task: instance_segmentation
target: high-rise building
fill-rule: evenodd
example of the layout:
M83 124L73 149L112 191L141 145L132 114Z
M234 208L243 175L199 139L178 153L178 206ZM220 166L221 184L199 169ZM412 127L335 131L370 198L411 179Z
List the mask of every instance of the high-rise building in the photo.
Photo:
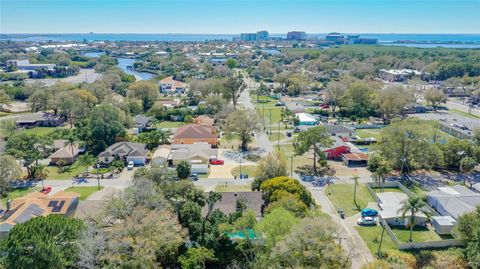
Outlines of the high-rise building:
M335 43L336 44L343 44L345 41L345 37L339 33L335 32L331 32L333 33L329 33L326 37L326 41Z
M240 39L243 41L256 41L257 39L257 34L255 33L241 33Z
M262 41L269 40L269 32L267 31L258 31L256 35L257 42L258 41Z
M287 40L300 40L298 41L306 40L307 37L306 32L300 31L292 31L287 33Z

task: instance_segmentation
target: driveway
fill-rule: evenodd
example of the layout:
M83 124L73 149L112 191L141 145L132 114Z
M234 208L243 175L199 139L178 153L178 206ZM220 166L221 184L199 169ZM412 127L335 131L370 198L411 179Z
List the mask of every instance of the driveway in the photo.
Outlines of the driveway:
M309 187L310 190L317 204L321 206L322 211L323 211L330 215L333 222L337 223L340 230L340 234L344 235L341 239L341 246L345 249L347 254L350 254L352 263L352 269L360 269L362 266L375 260L367 246L354 227L359 216L355 215L344 220L342 220L338 215L334 207L326 196L323 188L315 188Z

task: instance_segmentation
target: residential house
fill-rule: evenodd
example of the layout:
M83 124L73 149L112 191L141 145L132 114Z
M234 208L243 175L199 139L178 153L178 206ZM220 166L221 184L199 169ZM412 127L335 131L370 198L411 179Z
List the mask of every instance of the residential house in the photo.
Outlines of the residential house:
M186 83L179 81L173 79L173 75L160 80L160 84L161 92L164 93L170 93L168 94L175 93L184 93L186 89Z
M354 130L348 127L343 125L331 124L325 124L327 125L323 125L327 130L327 132L333 136L335 136L341 138L348 138L349 140L354 136L355 132Z
M139 133L143 132L147 127L149 127L153 119L154 118L143 115L136 115L134 118L135 125Z
M29 128L36 127L56 127L64 123L66 119L63 116L56 114L44 112L38 112L31 114L22 114L16 121L16 126L19 127Z
M443 216L450 216L454 218L454 219L458 219L462 215L474 211L476 207L480 205L480 194L473 191L463 186L459 185L440 187L428 193L427 197L427 201L430 206Z
M49 157L50 159L50 164L53 165L69 165L75 162L80 154L80 150L79 145L75 143L71 145L66 145L64 142L64 145L59 148Z
M154 166L165 166L167 163L168 159L171 149L171 145L160 145L155 151L152 156L151 161L151 165Z
M351 167L363 167L367 166L368 162L368 155L364 153L358 152L353 152L349 153L345 153L341 155L341 157L346 166Z
M341 155L350 152L350 147L341 139L337 137L332 137L333 143L332 145L328 147L324 147L318 144L316 146L320 148L320 150L326 154L326 158L329 159L339 159L343 156Z
M408 226L411 214L408 211L403 217L403 212L401 211L404 201L408 200L407 194L400 192L382 192L376 194L380 201L378 204L381 210L379 212L380 217L386 221L386 223L392 226ZM416 226L424 226L427 220L427 216L421 212L419 212L415 215L416 217Z
M318 121L317 120L315 117L310 114L306 113L297 113L296 115L299 121L298 125L316 125Z
M142 166L147 163L148 151L146 148L146 144L141 143L125 142L119 142L114 144L109 147L103 152L98 155L98 162L102 164L110 164L113 160L118 159L122 160L126 163L132 162L136 165L140 165Z
M154 105L154 106L158 106L159 105L168 108L175 108L179 106L181 102L181 100L179 99L160 99L162 100L157 100Z
M188 124L177 128L177 129L173 137L173 144L188 144L203 143L205 142L215 147L217 146L217 140L218 140L215 128L212 126L208 126L193 124Z
M241 210L242 203L247 209L252 209L255 213L257 218L261 218L263 214L264 206L264 201L262 197L262 192L256 191L252 192L221 192L222 199L214 205L213 210L217 209L225 214L229 214L237 212ZM206 216L209 207L205 205L202 209L202 215Z
M209 164L209 160L213 158L216 159L218 156L218 149L212 148L210 144L206 143L197 143L193 144L172 144L170 152L167 158L169 166L176 166L179 162L183 161L187 161L193 164Z
M5 235L17 224L23 223L35 217L53 214L68 216L73 216L78 205L80 194L73 192L59 191L51 195L44 194L40 192L33 192L7 203L7 210L0 214L0 238Z

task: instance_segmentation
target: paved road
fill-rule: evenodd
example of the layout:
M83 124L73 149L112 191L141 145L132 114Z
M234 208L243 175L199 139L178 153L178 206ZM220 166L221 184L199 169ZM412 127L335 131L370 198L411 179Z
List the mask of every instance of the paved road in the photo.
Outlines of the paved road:
M241 94L239 98L239 100L245 108L250 109L255 109L255 106L252 101L250 95L250 91L256 88L256 84L253 79L247 76L245 76L244 80L247 85L247 87ZM255 140L255 144L261 149L262 155L265 155L273 151L273 148L271 143L267 135L264 131L260 131L262 132L256 132L254 136Z
M338 215L334 207L326 196L323 188L308 187L317 204L321 206L322 210L331 216L332 221L338 224L342 238L341 244L347 253L351 255L352 269L359 269L365 264L372 262L374 258L367 246L354 227L356 224L357 215L348 218L343 220Z
M458 102L460 101L452 101L448 100L445 105L448 109L453 109L461 111L467 113L469 113L469 109L468 105L465 105L461 103ZM472 114L478 116L480 116L480 110L478 109L472 108L470 112Z

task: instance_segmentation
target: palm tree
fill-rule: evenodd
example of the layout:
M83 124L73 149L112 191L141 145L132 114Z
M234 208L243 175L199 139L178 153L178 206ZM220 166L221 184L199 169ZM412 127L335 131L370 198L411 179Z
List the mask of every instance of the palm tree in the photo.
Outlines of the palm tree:
M378 183L379 187L381 187L383 191L383 186L382 184L385 183L385 177L391 173L392 169L386 162L380 162L376 170L373 174L375 179Z
M65 146L69 146L70 149L72 154L72 158L75 154L74 153L74 146L77 140L76 136L72 133L73 134L68 135L66 139Z
M78 160L79 164L85 166L86 172L87 174L88 172L88 167L96 163L96 157L88 153L87 154L80 156Z
M421 212L427 215L428 215L429 211L427 209L426 204L421 197L417 196L413 196L402 202L402 206L399 210L399 213L402 213L402 218L405 218L406 214L410 212L409 223L410 229L409 242L412 242L412 238L413 228L415 226L416 222L416 215Z
M351 179L354 181L354 194L353 198L355 206L356 206L358 210L359 209L359 205L357 204L356 197L356 191L358 183L359 178L360 179L358 175L356 174L354 174Z

